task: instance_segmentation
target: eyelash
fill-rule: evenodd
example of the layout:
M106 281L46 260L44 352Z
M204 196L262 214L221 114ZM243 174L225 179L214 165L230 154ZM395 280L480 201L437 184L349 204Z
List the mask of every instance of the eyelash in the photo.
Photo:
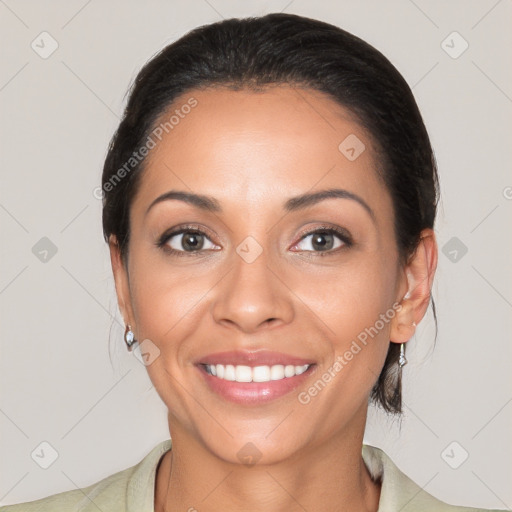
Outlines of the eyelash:
M294 251L299 252L313 253L317 256L324 257L337 253L341 250L349 248L353 246L353 241L349 233L344 229L331 226L319 226L312 230L301 233L298 241L296 245L309 235L321 233L324 234L334 234L343 242L343 246L333 249L325 251ZM203 251L179 251L167 246L167 242L173 237L177 235L186 233L206 236L208 239L208 233L194 226L188 225L183 225L170 232L164 233L156 243L156 246L166 252L176 256L196 256Z
M189 256L196 256L203 251L179 251L172 248L166 245L169 240L174 236L181 234L188 233L192 234L201 235L208 237L208 233L194 226L188 225L178 226L174 231L164 233L156 243L157 247L172 255L181 257L182 256L188 257Z

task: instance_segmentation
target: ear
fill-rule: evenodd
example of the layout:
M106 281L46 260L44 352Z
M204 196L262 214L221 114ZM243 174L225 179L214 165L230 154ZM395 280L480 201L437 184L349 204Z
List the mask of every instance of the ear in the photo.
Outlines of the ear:
M121 256L120 248L116 236L112 235L109 238L109 246L112 270L113 272L118 303L123 318L126 325L130 325L133 331L135 330L134 316L132 307L129 281L128 270Z
M396 314L391 322L390 341L396 343L405 343L413 336L417 325L424 316L430 303L431 291L435 272L437 267L438 253L436 238L433 229L426 229L421 232L419 244L404 269L403 283L400 287L400 295L397 301L401 307L396 309Z

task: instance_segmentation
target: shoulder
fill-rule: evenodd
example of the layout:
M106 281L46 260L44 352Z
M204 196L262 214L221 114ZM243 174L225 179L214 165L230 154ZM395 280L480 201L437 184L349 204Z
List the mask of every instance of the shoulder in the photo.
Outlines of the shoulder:
M364 462L374 480L381 480L381 494L378 512L394 512L398 509L402 512L501 512L496 510L456 506L441 501L425 491L402 472L398 468L384 451L376 447L364 444L362 452Z
M67 491L29 502L0 507L0 512L96 512L100 510L112 512L136 511L141 512L153 512L154 496L154 485L157 465L161 457L171 446L171 441L167 440L160 443L155 447L137 464L124 470L111 475L87 487Z
M113 511L124 510L126 506L124 492L127 486L128 481L132 472L132 467L109 476L89 486L82 488L63 492L33 501L0 507L0 512L57 512L61 511L86 512L90 510L103 510L108 503L115 503L117 507L109 509Z

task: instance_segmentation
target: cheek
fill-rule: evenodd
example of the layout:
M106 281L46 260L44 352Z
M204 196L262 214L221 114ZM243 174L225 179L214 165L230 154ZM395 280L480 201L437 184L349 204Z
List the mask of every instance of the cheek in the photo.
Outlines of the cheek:
M368 258L362 257L348 265L315 278L315 286L311 286L312 281L308 279L309 287L305 283L297 294L303 298L304 302L320 321L316 325L326 325L328 329L324 329L324 347L328 348L329 355L318 375L319 384L304 390L299 403L314 403L313 409L320 418L329 412L325 420L327 425L331 421L338 425L342 423L347 416L355 412L367 398L383 366L389 346L389 330L396 311L393 307L396 271L385 259L374 256ZM322 400L315 401L314 397L321 394L317 389L322 389Z
M190 367L190 355L198 338L197 332L207 313L204 306L208 298L208 291L214 287L217 280L215 272L207 271L196 266L194 272L174 265L160 256L151 257L147 253L133 256L133 274L131 278L132 303L137 327L137 333L141 341L148 339L158 347L158 354L153 363L147 365L146 369L155 388L164 402L176 412L186 417L190 406L187 396L180 382L187 378Z
M361 255L346 265L341 265L324 270L310 279L303 275L296 275L294 290L304 301L311 310L329 327L334 337L342 341L355 337L361 332L375 324L382 314L393 315L393 307L397 276L396 269L382 258L375 256L368 257ZM389 328L389 322L382 329L384 338Z
M191 266L181 263L174 264L161 255L140 251L140 253L134 252L132 260L131 285L132 304L137 323L138 336L150 339L160 346L173 344L173 340L186 337L190 329L197 324L199 317L204 314L202 307L208 296L208 292L212 290L219 278L218 274L206 265L194 265L193 270Z

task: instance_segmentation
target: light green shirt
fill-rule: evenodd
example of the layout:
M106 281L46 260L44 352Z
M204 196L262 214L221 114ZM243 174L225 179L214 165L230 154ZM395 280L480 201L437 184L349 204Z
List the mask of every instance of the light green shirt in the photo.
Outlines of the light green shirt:
M171 447L171 439L159 443L138 464L107 477L96 483L84 488L67 491L34 501L25 503L0 507L0 512L99 512L154 512L154 501L156 469L161 458ZM378 512L493 512L481 509L452 506L438 500L423 490L396 467L392 461L381 449L364 444L362 448L362 457L373 479L382 481Z

